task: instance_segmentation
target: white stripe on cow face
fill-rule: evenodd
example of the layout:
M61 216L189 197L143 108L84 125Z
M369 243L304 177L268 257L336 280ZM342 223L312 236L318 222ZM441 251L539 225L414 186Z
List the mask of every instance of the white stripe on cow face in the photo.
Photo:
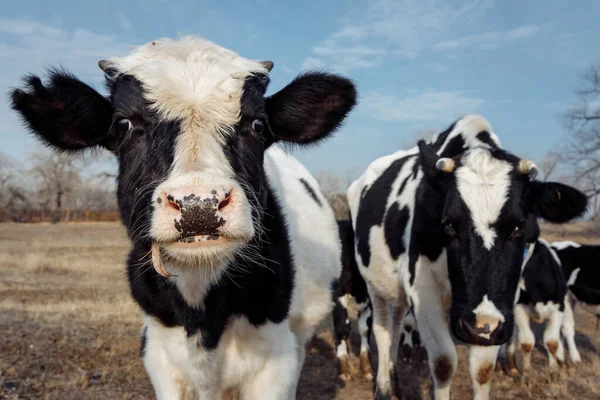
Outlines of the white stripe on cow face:
M477 148L466 152L461 161L462 165L455 172L458 192L470 211L475 231L483 240L483 246L490 251L496 237L496 232L492 225L498 218L503 207L506 202L510 186L510 176L513 166L508 162L496 159L485 149Z
M109 59L107 64L109 68L114 68L121 74L131 75L140 81L152 108L165 120L180 120L181 131L177 139L171 176L175 176L210 169L212 174L231 178L233 173L224 153L223 148L226 135L231 135L240 118L241 100L245 78L254 73L268 73L263 64L242 58L233 52L201 38L184 37L179 40L161 39L142 46L126 57Z
M474 314L480 316L486 316L493 317L497 319L501 322L505 322L505 318L503 314L497 308L492 301L490 301L487 295L484 295L482 300L479 304L473 311Z

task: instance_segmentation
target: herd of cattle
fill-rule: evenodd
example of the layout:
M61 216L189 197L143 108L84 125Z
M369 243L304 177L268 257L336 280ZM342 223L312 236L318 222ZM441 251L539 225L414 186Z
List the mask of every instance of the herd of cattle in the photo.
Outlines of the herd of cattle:
M34 74L25 78L26 88L12 91L12 105L38 139L59 151L78 152L101 147L115 154L119 167L117 196L120 214L132 244L127 266L131 294L145 314L141 341L144 364L158 399L217 399L233 388L245 399L294 399L307 344L322 321L333 312L340 375L348 380L349 303L355 298L361 342L361 371L370 378L369 337L372 331L378 350L374 394L376 399L391 398L399 348L422 344L427 352L436 400L450 398L450 384L457 365L456 343L469 345L468 363L476 399L487 399L500 347L506 344L509 371L515 372L514 354L517 342L525 355L523 368L526 372L535 340L528 321L548 321L543 340L553 369L564 360L561 329L573 363L581 360L574 341L573 307L576 301L600 313L600 279L593 263L599 248L569 242L549 244L539 237L538 218L561 224L585 214L588 198L577 189L558 183L536 181L537 166L504 150L488 122L481 116L465 115L429 142L376 159L348 189L349 220L338 222L312 175L277 144L312 145L333 134L356 104L356 88L349 79L323 72L305 72L275 94L265 97L273 62L251 61L201 38L183 37L177 40L161 39L136 48L130 55L100 61L108 92L106 97L64 70L50 70L47 84Z

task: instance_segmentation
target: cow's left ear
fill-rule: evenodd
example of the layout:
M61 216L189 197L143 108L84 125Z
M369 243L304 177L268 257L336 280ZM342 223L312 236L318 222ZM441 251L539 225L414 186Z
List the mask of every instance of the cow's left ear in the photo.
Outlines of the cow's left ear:
M299 76L281 90L268 98L265 106L271 130L276 139L303 144L321 140L337 129L347 115L355 105L357 96L355 86L350 80L336 75L319 72L311 72Z
M548 221L556 223L563 223L573 219L579 217L586 212L588 204L588 199L586 195L580 191L570 186L554 182L540 182L534 181L530 183L531 187L527 200L530 211Z

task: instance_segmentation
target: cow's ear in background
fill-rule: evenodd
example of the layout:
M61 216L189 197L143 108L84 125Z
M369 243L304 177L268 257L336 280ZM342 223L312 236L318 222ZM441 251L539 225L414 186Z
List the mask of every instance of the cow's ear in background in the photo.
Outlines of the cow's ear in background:
M110 102L92 88L65 71L51 70L49 74L49 83L44 87L40 78L32 75L25 78L25 90L17 89L12 91L11 96L12 108L18 112L25 123L35 135L42 142L59 150L75 151L97 145L102 145L108 135L112 120L112 108Z
M587 211L588 199L586 195L580 191L570 186L554 182L541 182L533 181L527 199L529 211L550 222L559 223L564 223L581 216Z

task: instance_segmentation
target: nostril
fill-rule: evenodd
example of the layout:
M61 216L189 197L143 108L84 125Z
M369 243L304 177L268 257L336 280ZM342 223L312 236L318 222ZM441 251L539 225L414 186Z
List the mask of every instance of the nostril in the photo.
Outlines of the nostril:
M180 211L180 207L172 195L167 195L166 198L166 206L173 209L177 211Z
M218 210L220 211L224 208L231 203L231 197L232 199L231 192L229 192L225 194L225 199L220 202L218 206Z

